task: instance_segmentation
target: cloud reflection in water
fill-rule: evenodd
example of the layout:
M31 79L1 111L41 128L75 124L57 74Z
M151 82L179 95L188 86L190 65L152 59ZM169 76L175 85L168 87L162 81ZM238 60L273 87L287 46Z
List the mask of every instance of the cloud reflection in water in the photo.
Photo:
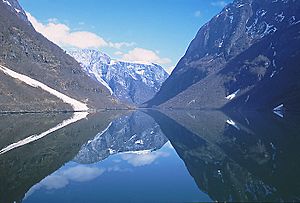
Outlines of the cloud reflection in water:
M40 182L32 187L25 195L25 199L38 190L44 188L48 190L64 188L65 187L72 181L77 182L84 182L92 180L103 174L105 171L105 169L94 167L90 167L82 165L78 165L73 167L60 171L60 170L50 175L45 178Z
M135 167L149 165L153 163L156 160L161 157L165 157L169 156L169 153L165 152L157 151L149 152L151 151L139 151L137 152L133 152L125 153L121 155L121 158L126 161L130 164Z

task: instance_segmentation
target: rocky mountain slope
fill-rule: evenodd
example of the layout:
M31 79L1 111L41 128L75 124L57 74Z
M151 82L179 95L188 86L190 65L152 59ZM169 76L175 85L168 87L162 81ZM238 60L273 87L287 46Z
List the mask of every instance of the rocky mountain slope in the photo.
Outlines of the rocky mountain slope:
M183 58L178 63L175 69L154 98L147 103L148 106L159 106L167 108L173 107L186 108L221 108L225 107L238 108L272 109L283 103L286 108L292 110L299 110L300 92L300 74L298 66L300 58L300 2L295 0L278 0L274 1L264 0L236 0L227 6L215 17L201 28L192 42Z
M64 94L77 100L88 104L89 108L100 108L109 107L114 108L120 105L115 98L111 96L108 89L104 86L94 81L85 74L79 64L71 57L60 48L35 31L33 27L28 20L25 13L16 0L0 0L0 64L18 73L25 75L42 83ZM57 110L72 110L71 106L63 103L63 101L48 93L39 88L31 87L20 81L9 76L2 71L0 71L1 86L0 91L0 111L34 111Z
M11 10L14 13L21 19L27 23L28 25L32 25L31 24L28 19L26 14L22 7L20 6L17 0L2 0L2 2L8 6L7 8Z
M156 64L148 63L150 64L133 63L114 60L105 54L95 50L83 49L85 50L78 50L70 51L69 54L75 58L81 65L88 76L101 83L108 87L113 95L114 95L122 101L133 104L140 104L145 102L151 99L159 90L162 84L168 77L168 73L160 66Z

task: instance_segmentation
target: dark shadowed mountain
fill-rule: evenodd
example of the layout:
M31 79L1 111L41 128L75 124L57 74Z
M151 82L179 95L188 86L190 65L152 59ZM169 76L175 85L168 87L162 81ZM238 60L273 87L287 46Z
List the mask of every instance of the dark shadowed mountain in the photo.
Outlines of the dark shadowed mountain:
M175 69L154 98L148 102L148 106L158 106L166 108L174 107L183 108L221 108L225 107L238 108L272 109L281 104L291 110L299 110L300 98L300 70L298 66L300 62L300 2L295 0L278 0L274 1L264 0L236 0L227 6L216 16L201 28L192 42L183 58L178 63Z
M25 13L16 0L12 0L6 1L4 0L0 2L0 65L4 66L9 69L34 79L66 95L82 102L87 103L89 107L93 108L116 107L120 105L114 97L111 97L108 89L90 78L83 72L79 64L63 50L53 43L48 40L35 30L28 20ZM17 79L14 79L0 70L0 105L1 111L16 111L61 110L70 110L71 106L64 104L61 100L39 88L31 87Z

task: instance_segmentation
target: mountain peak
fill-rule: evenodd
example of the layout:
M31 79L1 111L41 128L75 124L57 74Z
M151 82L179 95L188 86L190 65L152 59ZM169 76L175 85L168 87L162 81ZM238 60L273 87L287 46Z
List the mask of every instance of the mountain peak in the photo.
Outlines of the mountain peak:
M31 23L29 21L25 12L18 2L17 0L0 0L0 4L1 2L3 3L14 13L21 19L27 23L27 24L31 25Z
M299 31L300 15L300 1L292 0L235 0L234 2L227 5L219 14L212 18L209 22L202 26L189 46L184 56L178 63L171 75L162 86L161 90L157 94L152 100L148 102L148 106L155 106L170 103L164 107L176 106L187 107L195 106L203 108L220 108L228 103L234 103L240 96L246 95L242 97L249 107L251 96L246 94L250 89L259 84L270 82L270 78L275 82L274 75L285 74L287 75L292 74L282 70L293 68L294 64L287 68L283 61L295 61L295 55L299 51L298 41L296 36ZM275 93L260 103L271 102L273 96L274 101L279 98L280 90ZM233 100L229 100L225 97L238 90L240 90ZM251 105L254 106L258 105L258 98ZM289 44L284 45L284 40L289 40ZM284 90L288 92L287 85ZM284 89L283 85L278 89ZM282 52L286 49L286 53ZM283 103L280 99L279 103ZM276 102L271 104L276 105Z
M107 55L97 50L87 49L82 50L78 50L70 51L69 54L75 58L81 65L86 73L92 78L103 84L109 86L114 95L122 101L130 103L141 104L152 98L159 89L168 76L168 73L160 66L156 64L150 63L136 62L138 63L122 61L112 59Z

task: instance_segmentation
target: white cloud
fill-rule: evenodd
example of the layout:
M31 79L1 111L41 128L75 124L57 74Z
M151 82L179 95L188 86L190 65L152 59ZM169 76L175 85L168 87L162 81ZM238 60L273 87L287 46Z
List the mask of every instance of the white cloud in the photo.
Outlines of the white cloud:
M120 51L116 51L114 54L114 55L119 56L125 55L124 54L124 53Z
M211 2L211 5L217 7L222 7L222 8L226 6L227 4L228 3L222 0L218 1Z
M118 50L114 53L120 60L132 62L151 63L155 63L163 65L167 64L170 65L171 61L169 58L159 56L159 51L154 51L142 48L135 47L135 48L126 52L121 48L126 48L136 46L136 43L132 42L113 42L106 40L102 37L92 32L84 31L75 31L65 24L59 23L59 19L53 18L49 19L47 23L42 23L29 13L27 11L27 15L29 20L37 31L44 35L48 39L64 49L75 48L82 48L80 49L88 48L92 48L96 49L106 47L112 48Z
M123 42L115 43L109 42L109 46L113 48L120 49L123 47L131 47L135 45L137 44L133 42L127 43L129 42Z
M133 48L135 49L131 50L127 53L123 54L121 60L125 61L134 62L141 62L146 63L144 62L151 63L163 64L167 64L171 63L171 60L168 58L162 58L154 51L146 49L140 48Z
M171 74L175 67L176 66L168 66L170 67L166 67L165 70L168 74Z
M92 48L109 47L119 49L123 47L130 47L136 44L132 42L120 42L114 43L106 40L100 36L94 33L86 31L73 31L65 24L57 22L59 21L55 18L48 19L48 23L43 23L39 21L33 16L27 12L28 19L32 24L35 29L42 34L51 41L63 48L68 48L72 47L79 48Z
M56 18L51 18L47 20L49 21L47 22L58 23L58 19ZM26 14L28 14L27 12ZM32 17L32 16L31 15L31 17Z
M36 30L42 34L51 41L62 47L66 47L87 48L94 48L101 47L109 45L108 44L103 38L93 33L85 31L81 31L73 32L71 30L67 25L60 23L59 23L55 20L51 19L47 24L44 24L40 22L34 17L29 13L27 13L28 18Z
M202 15L201 11L197 10L199 11L195 11L194 14L195 17L201 17L201 13Z

